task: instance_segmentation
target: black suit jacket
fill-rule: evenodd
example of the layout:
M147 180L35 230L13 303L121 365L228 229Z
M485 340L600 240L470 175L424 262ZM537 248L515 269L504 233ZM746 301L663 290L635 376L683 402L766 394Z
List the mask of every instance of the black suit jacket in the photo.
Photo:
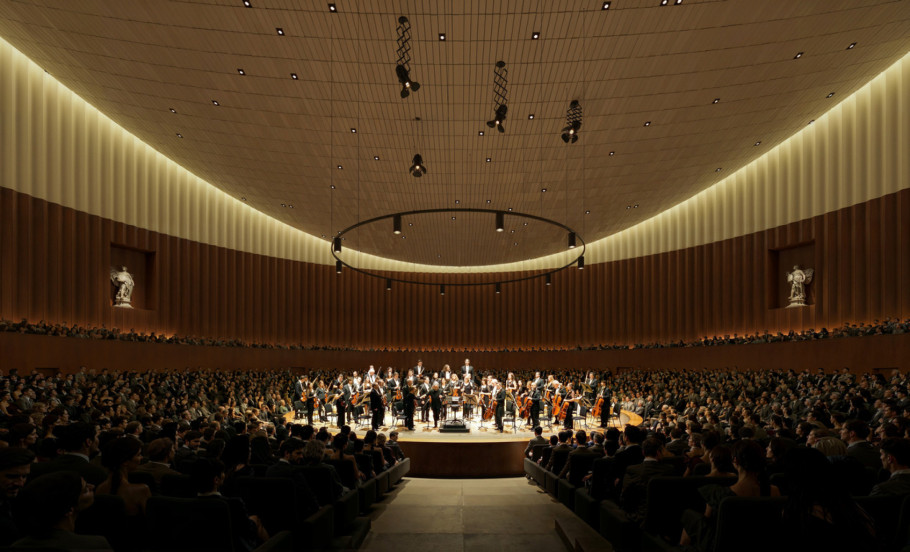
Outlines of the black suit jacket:
M878 449L872 444L867 441L864 441L848 446L846 456L854 458L866 467L876 468L878 469L882 468L880 453Z
M627 467L622 485L621 502L623 508L633 521L642 521L647 513L647 486L651 479L660 476L674 476L674 470L672 465L666 463L650 461Z
M92 464L80 456L72 454L63 454L48 462L41 462L32 464L29 479L33 479L41 475L62 471L73 471L79 474L88 483L96 486L107 479L108 473L105 469Z

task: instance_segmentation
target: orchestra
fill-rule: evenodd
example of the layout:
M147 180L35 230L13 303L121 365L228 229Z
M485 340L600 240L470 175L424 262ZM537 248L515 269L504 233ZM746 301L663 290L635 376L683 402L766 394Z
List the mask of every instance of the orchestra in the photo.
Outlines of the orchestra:
M481 376L466 358L464 365L456 372L445 364L439 372L431 372L419 360L414 368L408 369L404 378L392 367L368 367L362 379L356 370L349 376L339 374L325 380L302 375L294 381L293 391L294 417L311 425L317 420L324 423L334 423L340 428L347 424L369 424L375 431L384 425L387 412L394 419L402 419L407 430L415 430L415 417L429 429L432 415L432 428L438 429L441 421L473 422L500 432L505 430L504 419L509 421L513 430L532 429L541 423L553 427L574 428L577 422L606 428L618 411L609 382L598 378L593 371L575 381L561 381L554 373L543 377L539 371L525 381L510 371L502 380L488 372Z

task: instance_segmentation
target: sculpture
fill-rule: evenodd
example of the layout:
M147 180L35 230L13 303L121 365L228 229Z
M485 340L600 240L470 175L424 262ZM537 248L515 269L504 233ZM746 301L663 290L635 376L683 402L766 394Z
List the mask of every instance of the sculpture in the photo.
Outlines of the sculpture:
M791 290L789 298L790 303L787 308L807 306L805 302L806 298L805 286L811 283L814 275L814 269L802 269L797 265L795 265L792 272L787 272L787 282L791 284Z
M118 269L114 268L111 269L110 274L111 282L117 288L114 300L114 307L128 308L132 308L131 303L131 296L134 286L134 281L131 274L127 271L127 267L122 266Z

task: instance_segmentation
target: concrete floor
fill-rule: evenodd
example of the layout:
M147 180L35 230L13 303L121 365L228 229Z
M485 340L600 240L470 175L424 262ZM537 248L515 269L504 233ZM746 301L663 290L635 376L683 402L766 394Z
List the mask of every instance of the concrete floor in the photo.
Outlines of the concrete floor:
M555 518L573 517L572 513L525 478L448 480L411 478L405 480L381 502L375 505L371 513L372 529L360 549L365 552L496 552L562 551L565 546L555 530Z

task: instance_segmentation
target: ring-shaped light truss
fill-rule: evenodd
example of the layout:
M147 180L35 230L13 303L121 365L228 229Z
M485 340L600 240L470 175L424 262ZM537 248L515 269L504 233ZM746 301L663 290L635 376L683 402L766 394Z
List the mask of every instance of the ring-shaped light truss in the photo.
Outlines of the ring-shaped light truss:
M564 270L576 264L580 258L584 256L586 248L586 243L583 237L573 229L566 225L544 217L520 212L473 208L440 208L434 209L415 210L388 214L361 221L342 230L334 237L338 239L343 238L346 234L359 228L382 220L408 216L438 213L488 213L494 216L499 213L537 221L564 229L568 233L574 233L581 246L576 246L574 250L581 251L578 255L565 265L528 276L485 282L431 282L392 277L353 266L341 259L330 241L329 246L333 257L345 267L361 274L381 280L407 284L431 286L472 287L481 286L493 286L542 278ZM491 228L491 232L495 232L495 228Z

